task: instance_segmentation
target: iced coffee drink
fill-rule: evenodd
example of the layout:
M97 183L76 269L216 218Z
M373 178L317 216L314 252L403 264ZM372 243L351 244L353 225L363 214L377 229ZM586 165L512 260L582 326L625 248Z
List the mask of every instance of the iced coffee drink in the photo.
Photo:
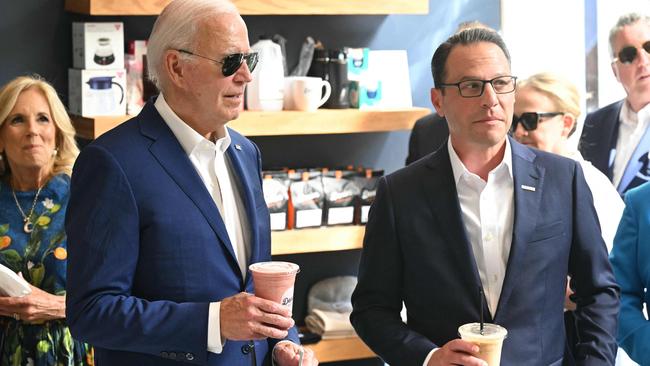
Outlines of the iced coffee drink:
M295 278L299 270L299 265L289 262L272 261L268 262L262 262L253 264L248 267L251 272L253 277L254 292L256 296L279 303L291 309L293 302L293 297Z
M461 338L478 346L479 350L478 357L487 362L489 366L500 366L501 353L503 341L507 335L507 330L499 325L488 323L484 324L483 332L481 334L480 323L469 323L459 327L458 331Z

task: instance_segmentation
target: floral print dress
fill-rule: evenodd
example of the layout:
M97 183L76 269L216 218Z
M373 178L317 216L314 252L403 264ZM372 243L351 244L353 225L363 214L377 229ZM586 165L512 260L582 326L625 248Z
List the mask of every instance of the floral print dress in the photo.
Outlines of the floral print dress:
M62 174L54 177L43 187L36 203L32 219L34 224L32 233L26 233L23 229L24 223L13 196L11 187L5 182L0 182L0 263L16 272L20 272L29 283L51 294L65 295L67 254L64 227L64 219L69 196L70 178L66 175ZM0 317L0 366L70 366L93 365L93 348L73 339L64 319L48 321L40 324L30 324L7 317ZM37 191L22 192L16 191L16 197L26 215L29 214Z

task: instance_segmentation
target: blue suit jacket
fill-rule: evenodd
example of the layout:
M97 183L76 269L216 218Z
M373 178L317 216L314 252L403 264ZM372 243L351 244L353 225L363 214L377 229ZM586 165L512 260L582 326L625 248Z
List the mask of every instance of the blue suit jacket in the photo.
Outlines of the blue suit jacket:
M619 321L618 342L631 358L642 365L650 365L650 323L645 317L642 311L644 303L647 309L650 299L650 294L644 290L650 287L650 185L647 183L627 192L625 196L626 206L614 241L614 245L610 257L616 278L621 288L621 309Z
M610 159L611 151L616 148L619 127L620 123L619 119L620 111L623 105L624 100L622 100L611 104L587 115L584 124L578 147L584 159L590 162L611 180L612 178L612 166L610 166Z
M458 337L457 329L462 324L478 321L480 316L480 279L471 246L465 231L446 144L436 152L382 179L367 225L357 287L353 295L352 322L361 338L389 364L421 366L429 351ZM506 274L495 317L491 319L487 306L482 309L487 321L505 326L509 332L502 353L502 365L562 365L565 346L563 308L567 273L571 273L578 304L577 315L581 339L577 357L579 365L613 365L616 347L615 336L619 303L618 291L607 257L607 251L601 236L590 193L578 162L525 147L511 140L513 165L515 210L513 236ZM408 324L402 322L399 315L403 300L406 305ZM522 184L536 188L534 192L522 189Z
M243 291L253 292L251 275L242 278L226 229L215 204L198 174L176 138L150 102L140 115L110 131L83 149L75 165L66 220L68 238L67 319L74 337L93 344L98 365L142 366L149 365L177 365L182 362L204 365L251 365L253 356L246 342L227 341L221 354L207 353L208 304ZM251 263L270 260L270 240L269 215L262 195L259 151L254 144L230 129L232 143L227 152L237 177L251 231ZM275 342L255 341L257 365L268 364L268 350ZM298 343L294 328L290 337Z

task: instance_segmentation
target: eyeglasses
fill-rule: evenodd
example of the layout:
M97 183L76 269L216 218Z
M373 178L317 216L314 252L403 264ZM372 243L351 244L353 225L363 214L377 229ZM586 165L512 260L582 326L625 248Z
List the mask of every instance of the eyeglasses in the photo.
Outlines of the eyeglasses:
M514 115L511 130L513 133L516 129L518 124L521 123L523 127L526 131L532 131L536 129L541 118L553 117L565 114L562 112L526 112L518 116Z
M244 61L245 61L247 65L250 72L253 72L258 62L259 57L257 52L249 53L236 53L225 56L221 61L217 60L204 56L182 49L177 49L176 51L209 60L216 63L222 64L222 72L225 77L231 76L240 68Z
M517 77L513 76L500 76L489 80L472 79L463 81L456 83L450 83L440 84L439 87L457 87L461 96L467 98L480 97L483 93L485 88L485 84L489 82L496 94L505 94L513 92L515 90Z
M638 48L633 46L626 46L619 51L618 57L614 58L612 62L619 61L624 64L629 64L633 62L636 58L638 54ZM650 40L642 44L642 48L646 53L650 54Z

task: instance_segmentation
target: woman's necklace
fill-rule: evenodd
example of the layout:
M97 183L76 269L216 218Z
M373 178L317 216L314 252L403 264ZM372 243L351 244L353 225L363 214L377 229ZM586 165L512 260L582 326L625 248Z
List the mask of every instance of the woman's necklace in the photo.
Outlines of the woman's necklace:
M39 187L35 196L30 210L28 215L26 215L18 201L16 196L15 191L12 186L12 191L13 197L18 208L23 218L24 224L23 229L25 233L32 233L34 225L31 220L37 201L43 187L43 186Z

